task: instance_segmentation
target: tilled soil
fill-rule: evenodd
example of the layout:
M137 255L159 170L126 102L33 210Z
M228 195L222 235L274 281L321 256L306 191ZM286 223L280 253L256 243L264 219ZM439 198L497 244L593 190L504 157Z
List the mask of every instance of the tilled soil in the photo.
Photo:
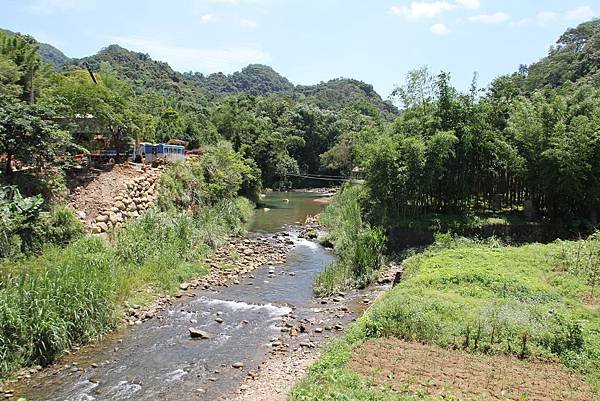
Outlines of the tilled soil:
M462 351L448 350L435 346L409 342L393 338L384 338L367 341L358 348L350 363L351 368L365 378L370 385L381 386L388 386L397 391L419 392L435 396L462 399L511 400L557 401L555 400L588 401L594 400L590 385L582 380L580 376L556 363L533 361L523 361L507 356L489 356L473 354Z

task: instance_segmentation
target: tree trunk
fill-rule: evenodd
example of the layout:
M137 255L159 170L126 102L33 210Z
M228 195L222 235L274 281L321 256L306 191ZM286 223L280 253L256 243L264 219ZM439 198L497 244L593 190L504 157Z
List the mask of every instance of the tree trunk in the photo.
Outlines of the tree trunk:
M13 155L9 153L8 155L7 153L7 159L5 167L5 174L8 176L12 175L12 169L11 162L12 164Z

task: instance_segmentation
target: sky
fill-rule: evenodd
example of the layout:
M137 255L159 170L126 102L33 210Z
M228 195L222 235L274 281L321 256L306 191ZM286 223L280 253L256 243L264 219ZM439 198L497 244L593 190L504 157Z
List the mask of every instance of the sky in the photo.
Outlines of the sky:
M567 28L600 15L600 0L309 0L0 0L0 27L34 36L40 41L54 45L70 57L81 57L93 54L114 42L128 49L150 54L153 59L167 62L179 72L195 71L207 74L217 72L231 73L251 63L267 64L296 84L312 84L338 77L354 78L371 84L386 99L395 86L404 83L407 71L427 65L434 73L442 70L450 72L454 85L466 91L476 71L480 87L484 87L497 76L514 72L522 64L529 64L546 55L549 48Z

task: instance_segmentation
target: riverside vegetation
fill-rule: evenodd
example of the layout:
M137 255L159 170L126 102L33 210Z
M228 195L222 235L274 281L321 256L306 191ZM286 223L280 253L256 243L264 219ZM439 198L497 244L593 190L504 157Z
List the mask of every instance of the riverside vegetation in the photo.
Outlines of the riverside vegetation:
M202 261L225 239L226 235L240 231L250 215L252 208L250 201L237 195L242 185L253 180L240 156L225 145L206 149L207 158L194 159L172 166L163 174L159 188L159 199L153 209L112 232L108 240L93 236L81 236L80 224L70 211L66 220L76 227L69 232L72 242L63 248L64 243L56 241L57 246L47 244L41 255L17 260L5 260L0 266L0 374L5 375L15 368L28 365L47 365L65 350L96 338L115 326L118 321L120 304L137 296L139 288L154 288L154 292L175 290L182 281L206 273L209 269ZM178 178L180 172L186 172L186 181ZM64 241L64 235L52 234ZM222 179L225 174L229 177L227 183ZM200 186L203 193L195 192Z
M483 355L509 355L522 360L557 362L586 379L596 398L600 393L600 318L598 284L600 269L600 232L596 232L600 202L598 189L600 138L595 120L600 114L596 81L597 61L591 61L590 53L600 37L600 21L591 21L565 33L547 58L511 76L496 79L482 98L474 87L470 94L461 94L449 85L447 75L430 76L426 68L413 72L397 92L406 107L388 130L356 148L364 170L365 186L344 186L320 219L330 230L325 240L333 244L340 258L315 280L315 292L326 295L351 287L362 287L374 281L384 266L384 234L399 226L448 231L436 234L436 242L421 253L403 250L403 279L351 327L342 339L333 343L289 397L294 400L419 400L460 398L445 377L439 384L446 392L434 386L411 389L410 367L404 377L388 377L386 382L377 382L367 373L360 375L353 366L361 366L366 362L351 360L374 339L398 339ZM530 224L535 214L540 224L557 223L569 231L590 236L586 239L519 246L504 245L511 238L468 239L452 234L452 230L481 227L490 224ZM382 355L380 359L389 365L401 363ZM561 64L565 69L561 79L555 79ZM522 208L527 199L529 214ZM528 397L526 388L518 397ZM560 63L569 55L567 65Z
M293 391L290 400L437 400L438 392L399 390L393 391L390 387L371 384L368 378L358 375L348 364L359 347L372 339L390 337L489 355L508 354L523 359L557 361L585 376L598 395L600 387L600 317L597 282L600 265L600 236L596 234L587 240L575 241L560 241L547 245L537 244L515 247L502 245L496 241L476 241L439 235L435 244L422 253L408 258L404 263L405 270L402 282L390 291L350 328L343 338L333 343L321 358L310 370L308 376ZM408 384L408 378L394 378ZM445 395L451 398L455 395L450 392Z

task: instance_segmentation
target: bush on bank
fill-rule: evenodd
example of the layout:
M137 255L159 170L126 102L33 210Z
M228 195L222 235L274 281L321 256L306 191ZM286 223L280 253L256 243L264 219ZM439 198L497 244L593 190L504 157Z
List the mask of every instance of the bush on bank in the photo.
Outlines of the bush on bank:
M374 228L364 221L362 215L362 204L365 194L364 188L358 186L344 186L336 195L332 204L327 207L321 216L321 221L328 229L328 238L334 245L334 249L338 257L336 261L317 276L315 280L314 288L317 295L327 295L339 290L352 287L363 287L374 281L383 262L382 253L385 241L384 232L379 228Z
M15 259L41 252L46 245L64 245L82 235L84 230L83 226L69 207L62 204L56 204L48 205L41 196L26 197L22 195L16 186L0 186L0 259L10 258Z
M404 280L385 295L351 328L344 338L334 343L311 369L308 377L294 389L290 398L294 400L334 400L343 399L364 400L395 399L399 400L430 399L412 394L392 394L369 388L347 365L352 350L366 339L390 336L452 348L489 354L510 354L517 358L555 360L584 374L600 395L600 311L596 306L599 300L597 275L600 268L600 233L587 239L580 241L559 241L546 245L535 244L518 247L505 247L493 242L483 243L467 240L450 240L445 236L427 251L406 260Z

